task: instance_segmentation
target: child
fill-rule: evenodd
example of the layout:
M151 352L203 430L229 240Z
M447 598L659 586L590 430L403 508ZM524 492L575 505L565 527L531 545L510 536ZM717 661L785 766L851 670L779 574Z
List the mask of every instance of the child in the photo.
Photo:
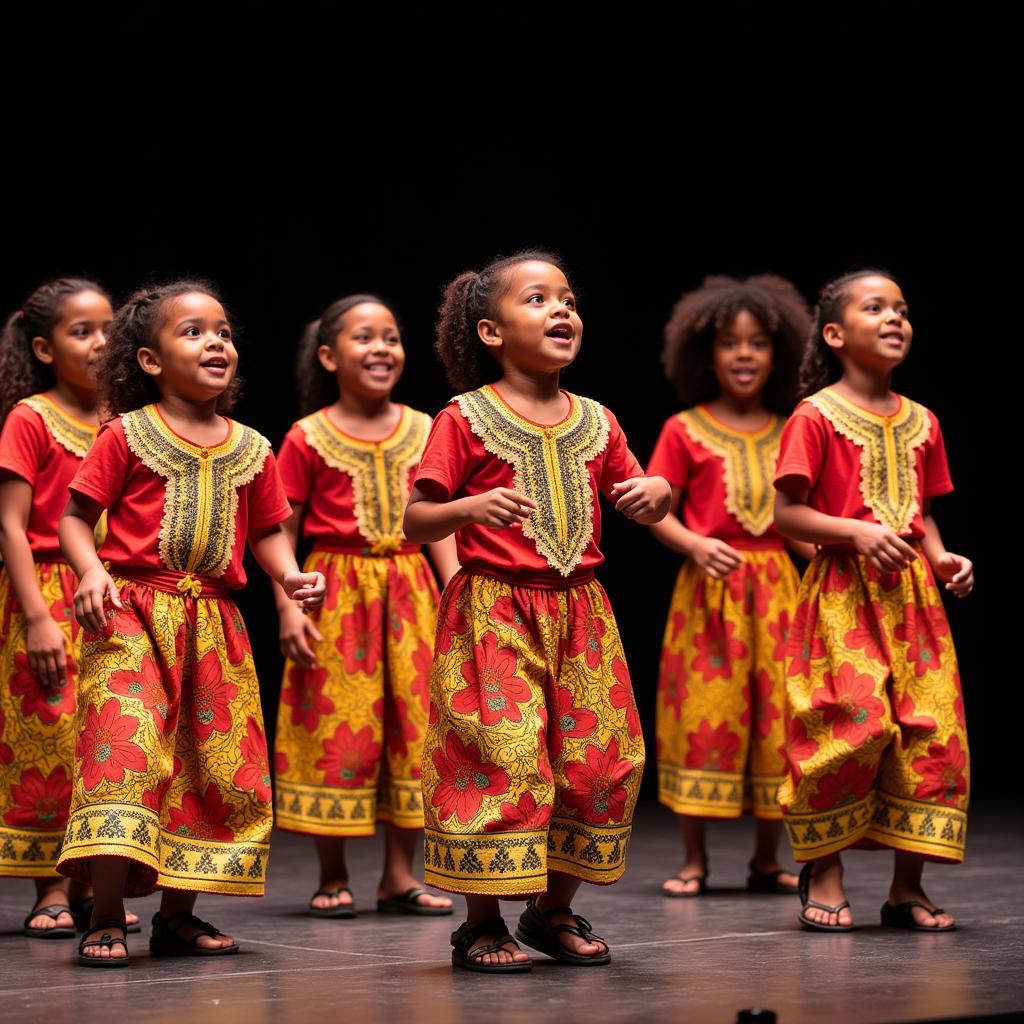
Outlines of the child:
M427 880L467 898L467 921L452 935L453 964L471 970L502 973L530 970L529 960L505 929L497 900L531 897L517 929L518 939L564 963L589 966L610 962L608 947L569 906L581 880L609 884L621 876L644 756L639 720L616 624L606 594L593 577L601 556L599 491L641 524L659 520L669 508L670 490L663 478L645 478L614 416L596 402L559 390L559 375L578 354L583 327L565 274L557 259L543 252L523 252L453 279L440 310L437 347L453 386L464 391L438 415L431 430L404 523L409 539L428 542L456 533L461 569L442 594L430 691L431 710L423 761Z
M677 578L664 636L657 706L659 797L679 817L687 856L682 870L662 886L665 896L690 897L704 894L709 871L705 842L706 819L738 817L747 806L757 818L756 844L747 885L752 892L795 893L796 877L782 870L775 856L782 828L777 795L785 767L784 732L781 712L784 690L783 642L796 602L798 578L782 538L772 527L774 468L783 424L795 401L800 355L811 322L805 304L791 283L769 274L741 281L726 277L708 277L700 289L682 296L666 328L665 365L686 410L666 421L647 471L665 477L673 487L672 513L650 529L664 545L687 556ZM802 545L804 558L814 554L810 545Z
M806 861L800 875L801 924L815 931L849 931L854 921L843 891L841 849L890 847L895 850L893 881L881 913L882 925L928 931L951 930L956 920L929 901L920 883L924 860L962 861L968 797L968 757L963 703L955 652L936 579L959 598L973 589L973 563L946 550L930 510L931 498L952 491L939 423L928 409L890 391L892 370L907 357L913 332L901 288L887 272L868 270L847 274L823 288L802 367L803 400L784 430L776 477L776 525L783 533L821 546L803 579L788 648L787 704L789 775L780 793L787 830L798 860Z
M300 573L281 524L291 514L268 442L255 431L221 415L237 399L237 353L226 313L213 288L201 282L181 281L135 294L117 313L99 371L104 406L117 418L105 424L74 480L60 527L61 545L81 581L74 598L75 616L87 633L82 646L72 807L57 870L93 884L95 899L91 923L78 949L83 966L126 967L123 898L164 889L149 945L153 955L221 955L237 952L237 943L191 913L199 892L262 896L271 824L270 781L257 681L244 625L229 592L245 584L242 556L246 539L261 566L307 609L319 606L326 588L319 573ZM107 537L97 557L90 538L103 509L108 510Z
M437 588L421 549L405 540L400 523L430 424L429 416L390 401L391 392L401 376L406 359L396 319L386 304L372 295L352 295L334 302L306 332L299 356L299 384L305 417L288 432L279 454L279 469L293 512L284 529L294 545L301 525L314 546L305 566L326 576L329 596L324 607L308 618L276 587L285 668L275 741L277 825L315 838L320 864L320 883L309 912L316 917L347 918L356 916L344 858L344 837L373 835L375 820L387 823L384 868L378 892L378 911L423 915L451 914L452 900L427 893L412 875L414 848L423 826L420 766L428 709L428 682L436 620ZM458 568L451 538L430 547L446 581Z

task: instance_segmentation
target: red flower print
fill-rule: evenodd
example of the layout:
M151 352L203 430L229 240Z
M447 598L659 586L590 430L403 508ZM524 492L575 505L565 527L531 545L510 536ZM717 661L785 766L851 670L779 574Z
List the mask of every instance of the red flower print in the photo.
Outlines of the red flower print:
M431 799L432 805L439 808L439 817L443 822L454 815L465 825L479 813L484 795L501 795L508 791L510 780L506 772L495 764L483 762L478 746L470 742L464 744L453 731L448 731L443 750L435 749L431 756L440 778Z
M486 823L484 827L485 832L500 832L520 830L537 830L546 829L550 821L552 810L550 804L538 808L533 793L527 792L520 797L518 804L510 802L502 802L500 809L501 817Z
M282 774L288 771L290 766L288 757L286 753L282 751L276 751L274 757L274 771L278 774Z
M767 614L772 589L762 581L757 567L749 563L744 563L741 567L728 575L727 581L732 599L743 606L744 612L748 615L755 614L761 618Z
M869 580L878 583L882 590L890 591L895 589L900 585L901 575L901 571L890 572L878 570L873 564L867 563L867 576Z
M23 716L28 717L35 714L44 724L53 724L64 714L73 715L75 711L75 666L69 655L67 659L67 677L62 685L55 687L44 687L38 680L30 668L27 654L17 653L14 656L14 673L9 682L9 688L12 695L21 697L21 711Z
M741 659L747 655L747 647L743 642L732 637L735 627L733 622L723 622L720 612L709 613L705 630L693 637L698 653L691 663L691 668L702 673L704 683L712 681L716 676L726 679L731 675L731 664L734 659Z
M530 632L522 610L518 608L510 595L505 595L494 602L488 613L489 617L493 622L513 628L522 635Z
M893 629L895 638L909 645L906 654L906 660L914 666L915 673L919 678L927 672L941 668L941 653L939 637L949 634L949 629L943 609L937 605L919 609L914 604L905 604L904 609L904 620Z
M362 603L355 605L352 612L342 616L342 632L335 642L339 652L343 655L345 673L351 676L360 671L371 676L377 667L383 643L382 606L379 599L374 599L369 605Z
M144 708L152 714L157 728L164 734L174 722L169 719L169 704L161 673L153 658L148 654L144 654L139 670L119 670L111 675L108 682L109 689L114 693L141 701ZM177 715L177 706L170 718L176 721Z
M604 750L594 744L587 747L585 762L566 762L564 768L566 778L571 787L563 790L562 799L564 806L575 808L587 823L603 825L611 821L621 821L625 812L627 793L624 783L635 767L629 759L619 759L619 748L617 740L612 739Z
M364 786L368 777L374 774L381 752L381 745L373 740L373 728L367 724L355 735L346 721L338 726L333 738L323 740L324 755L316 763L315 767L323 772L325 784L352 788Z
M244 763L235 773L233 780L235 786L243 790L253 790L258 801L268 803L271 799L270 771L267 747L263 731L258 725L255 718L250 716L247 721L246 736L241 739L240 748Z
M87 790L93 790L103 779L120 785L124 783L126 769L143 773L147 767L147 760L143 749L131 741L140 726L138 720L130 715L122 715L120 701L112 695L98 711L92 704L87 708L85 722L76 744L76 757L82 759L82 779Z
M193 665L191 720L196 736L201 739L206 739L215 731L223 733L230 731L232 721L229 704L238 695L238 687L223 678L222 667L216 650L210 650Z
M937 722L928 715L918 715L913 700L905 693L896 705L894 718L901 728L901 746L906 750L914 737L909 730L922 729L933 733L937 728Z
M220 609L220 614L225 643L225 649L229 662L233 664L240 664L251 650L244 622L238 609L227 602L218 602Z
M73 597L74 591L69 592L63 591L50 606L49 610L52 618L60 625L69 625L72 639L76 639L80 631L80 627L73 613Z
M215 783L210 782L204 795L192 792L184 794L180 808L169 810L169 831L179 836L216 841L233 841L234 833L226 824L231 812L231 806L225 803Z
M547 709L542 706L537 708L537 714L542 723L538 731L538 748L539 752L538 763L538 772L542 779L549 783L553 783L553 774L549 758L547 737L548 729L548 716Z
M671 625L670 642L674 642L685 627L686 617L682 611L676 611L672 613L670 621Z
M416 740L419 734L415 726L408 718L407 702L401 697L395 696L388 700L387 711L385 716L386 730L386 738L388 749L396 756L404 759L408 754L408 744Z
M338 573L334 571L333 560L323 559L316 562L313 568L324 576L326 585L326 594L322 608L326 610L333 610L337 608L338 598L340 593L342 580ZM357 579L350 589L354 589L358 583Z
M940 803L955 804L967 791L967 784L963 774L967 764L967 754L961 747L958 737L952 735L945 746L937 742L929 745L928 756L915 759L912 765L914 770L922 776L922 781L915 790L915 796L927 799L937 799Z
M874 680L867 674L857 675L855 667L851 663L843 662L835 674L826 671L823 676L824 685L812 693L811 708L823 710L823 723L832 726L833 736L846 740L853 748L862 745L867 739L880 737L885 729L882 720L885 709L883 701L874 695Z
M585 594L575 603L568 633L568 657L572 658L584 653L586 662L589 668L596 669L600 663L603 651L602 638L606 631L606 623L594 614L589 595Z
M819 750L819 743L807 736L806 728L804 722L799 719L790 719L787 728L787 740L781 752L786 758L795 781L799 781L803 775L801 763L811 758Z
M412 586L408 577L398 574L391 562L389 577L388 602L388 620L390 631L396 639L401 637L403 630L403 622L415 623L415 616L412 595Z
M288 683L281 693L281 702L291 708L291 724L295 726L302 725L311 733L317 729L322 716L331 714L335 709L334 702L322 692L327 681L329 673L327 668L305 668L295 664L288 671Z
M411 693L419 698L424 711L428 711L430 700L429 690L433 659L433 654L428 644L421 640L412 655L412 664L416 674L411 684Z
M431 700L428 718L428 725L436 725L438 720L438 710L436 705Z
M122 605L121 609L109 604L105 609L106 621L104 636L109 639L114 634L128 638L140 636L146 632L147 624L151 622L154 597L153 588L128 584L120 593Z
M465 633L468 628L467 620L457 603L457 599L465 585L464 578L455 580L448 588L442 601L443 607L439 615L436 639L436 652L442 655L448 654L452 646L453 635Z
M889 653L879 625L885 614L884 609L877 602L872 602L870 609L862 607L856 609L857 628L847 631L844 640L846 646L855 649L863 649L867 657L884 664L889 663Z
M145 806L159 813L162 808L164 798L173 781L181 773L182 763L176 755L173 759L172 773L170 777L160 782L155 789L143 791L142 801Z
M462 663L461 672L468 686L454 694L451 703L453 709L463 714L478 714L483 725L492 725L504 718L517 722L523 720L519 704L529 700L531 692L527 682L515 675L518 665L516 652L509 647L499 647L497 635L489 630L474 648L474 657Z
M783 662L785 655L786 645L790 630L790 619L788 611L782 610L779 615L778 620L769 624L769 632L775 641L772 657L775 662Z
M11 786L10 794L13 805L4 815L5 824L15 826L48 829L56 829L66 824L70 803L72 787L65 767L58 764L45 779L40 770L34 766L29 768L22 774L20 782Z
M844 556L832 558L827 566L821 586L822 593L842 593L847 589L852 581L852 570L849 560Z
M0 739L0 765L11 764L15 755L10 745ZM2 738L6 723L4 712L0 709L0 738Z
M954 712L957 723L961 728L966 728L965 709L959 670L957 669L954 674L954 683L957 696L954 702Z
M550 731L549 747L552 757L556 760L560 757L565 737L580 738L588 736L596 729L598 723L597 714L582 707L574 707L572 693L568 688L558 687L555 691L555 704L552 727Z
M868 766L863 766L853 757L842 764L838 772L819 778L817 792L808 799L811 807L817 810L825 810L857 801L864 797L870 788L875 777L875 768Z
M729 729L727 720L713 730L707 720L702 720L699 725L697 732L690 732L687 737L689 746L686 757L686 768L731 772L735 770L735 760L740 748L740 738Z
M682 705L688 694L682 653L676 654L671 654L663 652L662 656L657 689L665 703L665 707L674 711L674 716L677 722L681 716Z
M791 658L788 675L798 674L808 678L810 671L810 662L814 659L822 657L826 654L823 640L816 635L817 615L817 606L811 607L807 601L802 601L799 605L787 641L787 655Z
M614 708L626 710L626 725L630 737L635 738L641 734L641 726L638 711L634 697L627 667L622 658L615 656L612 664L613 672L617 680L616 684L612 686L609 692L609 699ZM679 716L677 711L677 720Z
M780 717L780 713L772 699L774 684L766 670L762 669L755 674L753 681L756 694L755 708L757 733L762 739L767 738L771 731L773 721Z

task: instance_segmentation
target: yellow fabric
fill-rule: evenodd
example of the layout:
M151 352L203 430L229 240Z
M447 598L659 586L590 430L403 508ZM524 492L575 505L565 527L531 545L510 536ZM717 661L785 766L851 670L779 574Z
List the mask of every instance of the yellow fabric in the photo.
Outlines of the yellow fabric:
M98 432L98 427L76 420L44 394L39 393L25 398L18 402L32 408L42 419L48 431L55 440L70 453L80 458L84 458L95 439Z

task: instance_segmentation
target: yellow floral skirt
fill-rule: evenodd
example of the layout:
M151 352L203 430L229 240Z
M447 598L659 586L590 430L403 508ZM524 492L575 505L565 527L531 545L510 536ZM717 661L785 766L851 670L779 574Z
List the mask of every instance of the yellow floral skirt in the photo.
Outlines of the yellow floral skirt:
M621 877L644 760L644 748L639 719L617 627L604 589L595 581L561 590L518 586L484 575L461 572L448 584L441 601L430 691L430 720L423 757L426 882L459 893L522 896L545 891L549 869L603 885Z
M799 578L785 548L743 550L744 564L722 580L713 579L688 559L679 572L671 602L661 655L656 712L659 800L677 814L731 819L749 808L757 818L781 819L777 792L785 773L783 708L785 689L784 643L795 607Z
M426 560L419 552L379 558L315 550L306 561L306 571L322 571L328 583L328 597L312 617L323 640L314 645L318 665L311 669L286 661L275 743L276 818L279 828L302 833L327 836L372 836L376 820L418 830L423 826L420 766L429 702L428 690L437 608L437 588Z
M192 598L114 575L123 609L109 608L104 635L85 634L81 657L72 807L58 867L60 873L89 882L91 856L119 856L131 861L125 895L142 896L158 888L253 896L263 895L272 823L270 775L256 673L245 627L235 603L225 596Z
M76 737L75 723L76 666L81 634L73 615L73 598L78 580L67 564L60 562L36 562L36 581L51 615L66 635L67 675L63 687L44 687L30 670L26 649L27 625L6 571L0 570L0 796L0 876L31 877L53 876L67 821L71 798L72 764Z
M906 850L934 859L960 862L963 858L969 781L968 752L964 708L955 651L941 596L923 554L900 573L878 573L862 555L820 553L809 566L801 585L798 608L788 643L787 742L790 770L780 794L787 829L797 860L811 860L852 846Z

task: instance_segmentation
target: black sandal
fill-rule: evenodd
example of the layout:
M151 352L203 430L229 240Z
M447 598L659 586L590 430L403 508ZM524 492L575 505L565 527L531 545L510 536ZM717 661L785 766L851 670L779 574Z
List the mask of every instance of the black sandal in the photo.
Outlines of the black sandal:
M668 898L695 898L704 895L707 890L707 885L706 881L709 871L702 875L696 875L682 876L677 874L672 880L678 880L685 884L694 881L698 881L698 887L696 891L689 891L673 892L662 888L662 895Z
M310 905L308 909L309 915L317 918L340 919L349 919L357 917L357 913L354 902L346 904L340 904L333 907L317 907ZM351 897L353 892L346 886L334 889L320 888L313 895L312 900L319 896L335 897L343 893L348 893Z
M200 919L191 913L181 912L165 917L159 912L153 916L152 923L153 931L149 941L150 954L155 957L200 956L216 956L237 954L240 948L237 943L225 947L215 948L206 948L198 945L198 939L204 934L214 938L224 934L211 924ZM192 939L183 939L176 933L183 927L190 925L200 930ZM174 925L170 924L174 921L178 922Z
M437 907L422 905L417 902L419 897L423 895L431 895L426 889L419 887L412 887L400 895L377 900L377 913L402 914L428 916L447 916L452 914L454 910L453 906L445 907Z
M881 924L885 927L896 928L926 932L945 932L956 930L957 924L941 926L928 926L919 924L914 918L912 912L913 908L921 908L934 917L945 912L940 908L931 908L917 900L910 900L894 906L886 901L881 908Z
M495 917L472 927L466 921L451 935L450 942L453 947L452 965L463 969L483 973L524 973L532 970L532 963L528 961L522 962L509 961L505 963L484 964L479 961L485 954L501 952L504 945L511 943L519 947L512 935L508 933L505 923L501 917ZM497 933L498 937L492 942L469 952L473 945L480 936L490 933Z
M90 925L91 917L94 905L94 898L90 896L80 901L69 900L70 912L74 920L78 932L91 930ZM131 924L126 924L126 930L128 934L141 933L141 921L137 921Z
M76 934L74 926L57 926L49 928L30 927L30 921L38 916L45 916L55 921L62 914L67 914L73 917L71 909L67 904L50 904L45 906L33 909L25 918L23 924L23 933L28 937L40 939L50 939L73 938Z
M79 942L78 951L78 964L83 967L118 968L129 966L130 961L126 939L126 928L123 920L111 918L103 920L92 926ZM84 949L92 947L104 947L112 950L113 943L119 943L125 948L126 956L117 958L111 957L94 957L84 955ZM125 937L119 938L110 934L107 930L113 928L123 931ZM100 937L95 939L89 939L87 935L101 931Z
M593 933L590 922L572 912L570 907L557 907L541 912L536 905L536 897L529 899L526 910L521 915L515 936L525 944L564 964L576 966L590 966L605 965L611 962L610 950L590 956L575 953L569 950L559 939L560 934L573 934L588 942L601 942L608 946L603 938ZM576 924L550 924L550 917L559 914L570 914Z
M783 868L770 872L762 872L755 867L755 863L752 859L749 865L749 872L747 882L747 890L752 893L769 894L798 894L798 886L791 886L780 883L779 879L782 874L787 873Z
M849 901L845 900L835 906L829 906L809 899L809 889L810 877L814 861L808 861L803 866L800 872L798 886L798 893L802 906L798 919L805 929L826 932L848 932L854 930L854 925L845 925L841 924L831 925L815 921L807 917L805 913L807 909L812 908L818 909L830 914L837 914L842 910L850 907Z

